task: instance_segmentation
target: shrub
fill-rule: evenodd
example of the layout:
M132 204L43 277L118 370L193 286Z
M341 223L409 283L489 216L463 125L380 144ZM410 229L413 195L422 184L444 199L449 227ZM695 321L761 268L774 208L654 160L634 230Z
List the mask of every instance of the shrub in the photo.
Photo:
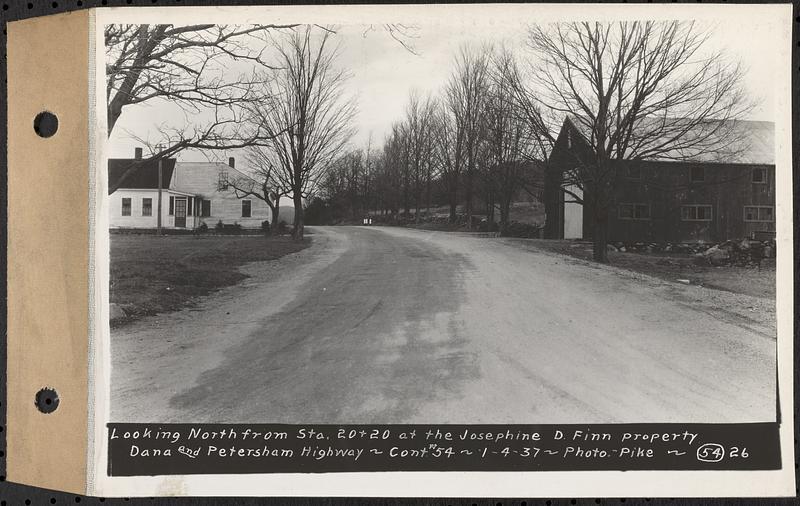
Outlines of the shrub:
M514 221L509 222L503 235L510 237L531 238L538 238L540 235L540 227L536 225Z
M270 235L270 229L271 225L269 220L263 220L261 224L261 228L262 232L266 235Z
M278 225L278 234L280 235L284 235L289 232L288 231L288 225L286 221L282 220L281 220Z
M224 226L223 222L220 219L215 226L215 230L219 232L223 230Z
M484 219L479 223L478 228L478 232L495 232L499 230L499 224L495 222L490 222Z
M205 222L201 222L201 223L198 228L198 231L204 233L208 231L208 226Z

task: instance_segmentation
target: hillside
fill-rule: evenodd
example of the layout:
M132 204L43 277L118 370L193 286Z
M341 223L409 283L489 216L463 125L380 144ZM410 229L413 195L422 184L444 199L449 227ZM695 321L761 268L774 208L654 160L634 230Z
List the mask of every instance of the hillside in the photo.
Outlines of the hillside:
M279 215L278 224L281 221L285 221L287 225L291 225L294 221L294 217L295 213L294 207L290 206L279 206Z

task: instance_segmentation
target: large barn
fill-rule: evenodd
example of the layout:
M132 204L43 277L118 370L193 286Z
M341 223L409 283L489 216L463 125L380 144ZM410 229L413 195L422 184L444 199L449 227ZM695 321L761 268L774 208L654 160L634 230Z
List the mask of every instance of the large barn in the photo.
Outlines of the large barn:
M774 126L772 122L738 121L725 127L725 131L734 134L737 140L731 155L727 157L718 152L711 154L698 150L690 156L691 161L675 161L680 157L671 155L614 161L613 189L608 218L608 240L612 242L673 242L692 243L713 242L745 238L767 239L775 236L775 177ZM580 121L567 117L563 123L548 164L544 196L547 217L544 233L546 238L592 238L593 219L591 206L581 204L576 197L589 201L591 185L571 183L569 175L579 163L591 163L590 134Z

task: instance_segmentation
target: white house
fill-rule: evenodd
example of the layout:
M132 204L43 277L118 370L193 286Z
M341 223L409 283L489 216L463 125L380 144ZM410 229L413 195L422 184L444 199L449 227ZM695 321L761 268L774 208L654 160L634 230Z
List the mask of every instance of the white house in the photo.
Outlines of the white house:
M249 177L235 168L235 161L231 157L228 164L216 162L177 162L173 159L162 160L161 228L182 229L196 229L204 224L211 230L220 222L226 225L238 224L244 229L257 229L271 217L270 209L263 200L251 197L240 199L225 182L231 177L244 178ZM157 228L158 188L158 162L141 159L141 152L138 148L134 159L109 159L108 166L109 186L119 184L119 188L110 195L110 228ZM131 166L135 166L135 170L122 179L123 175Z

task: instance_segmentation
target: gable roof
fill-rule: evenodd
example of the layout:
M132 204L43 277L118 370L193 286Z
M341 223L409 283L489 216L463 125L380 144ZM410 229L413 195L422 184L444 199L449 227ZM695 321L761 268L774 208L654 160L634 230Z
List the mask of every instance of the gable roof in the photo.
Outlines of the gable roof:
M235 178L238 180L245 179L257 183L251 176L240 170L226 163L213 161L207 161L185 162L181 161L176 164L175 176L173 180L173 184L175 188L179 188L189 184L193 189L202 184L208 185L204 191L211 191L212 187L217 188L220 173L226 173L228 178Z
M119 184L120 189L158 189L158 164L157 160L147 159L125 159L113 158L108 160L108 180L109 188L113 188ZM163 159L162 168L162 188L169 188L176 162L176 160L171 158ZM123 179L123 174L134 165L134 170Z
M654 145L664 142L670 142L672 146L649 156L645 154L641 159L651 161L688 161L714 163L753 164L775 165L774 142L774 123L765 121L729 120L709 120L690 127L683 127L681 118L668 118L645 117L640 120L636 131L632 133L633 142ZM570 115L565 118L588 144L592 134L592 130L590 120ZM711 142L717 148L713 150L704 149ZM681 132L680 136L676 138L676 132Z
M228 163L213 161L192 161L186 162L182 161L177 164L178 169L182 168L198 170L208 170L210 169L220 171L237 173L237 177L242 176L251 179L253 178L236 167L231 167Z

